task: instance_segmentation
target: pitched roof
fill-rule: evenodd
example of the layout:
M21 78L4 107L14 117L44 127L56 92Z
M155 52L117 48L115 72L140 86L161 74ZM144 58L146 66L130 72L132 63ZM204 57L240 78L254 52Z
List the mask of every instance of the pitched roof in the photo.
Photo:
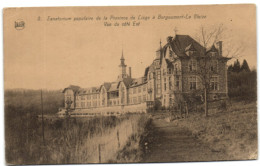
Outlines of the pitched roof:
M133 80L132 78L128 77L129 78L124 78L123 81L126 87L128 87L132 84Z
M149 66L145 68L144 78L145 77L148 75L149 70Z
M61 92L63 93L68 89L74 90L72 91L75 93L81 88L78 86L74 85L70 85L70 86L66 88Z
M194 46L192 42L190 45L185 48L185 51L196 51L195 47Z
M145 77L142 77L134 79L131 85L131 87L133 87L141 85L146 83L147 81L146 82Z
M112 83L111 84L111 85L108 91L110 92L113 91L117 91L118 90L117 86L118 88L117 84L118 86L118 82L114 82Z
M107 91L110 89L111 83L109 82L105 82L103 85Z
M205 48L202 46L196 41L188 35L176 35L174 39L169 43L167 43L163 48L164 52L164 56L165 55L167 47L169 47L169 45L178 57L187 57L187 55L185 53L186 50L189 49L196 50L198 55L204 55L205 51Z
M92 87L88 88L81 88L76 92L81 95L82 94L89 94L98 93L99 91L99 87Z

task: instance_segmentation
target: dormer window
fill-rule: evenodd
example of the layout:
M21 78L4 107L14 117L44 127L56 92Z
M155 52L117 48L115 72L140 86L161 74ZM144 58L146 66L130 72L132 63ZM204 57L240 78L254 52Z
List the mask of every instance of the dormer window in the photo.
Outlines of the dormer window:
M212 52L210 53L211 57L215 57L216 56L216 52Z
M189 56L193 55L196 50L192 42L188 47L185 48L186 54Z
M213 72L217 72L218 70L218 61L216 60L212 60L211 63L210 70Z
M187 51L187 55L189 56L194 55L192 54L196 51Z
M170 68L168 68L168 74L171 74L172 73L172 69Z

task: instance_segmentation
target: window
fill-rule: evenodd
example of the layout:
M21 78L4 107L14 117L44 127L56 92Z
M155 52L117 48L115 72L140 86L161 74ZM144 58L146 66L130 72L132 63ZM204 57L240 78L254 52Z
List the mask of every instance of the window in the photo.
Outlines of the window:
M212 60L211 64L210 69L212 72L217 72L218 70L218 61L216 60Z
M136 92L136 87L134 87L133 90L133 94L137 93Z
M166 78L164 78L164 91L166 91Z
M157 84L157 93L160 94L161 92L161 84L159 84L161 83Z
M191 76L189 79L190 86L190 90L196 90L197 86L197 83L196 76Z
M138 93L141 93L141 86L139 86L138 89Z
M145 103L146 99L146 95L143 95L143 100Z
M157 79L160 80L161 79L160 75L161 77L161 72L159 71L157 71Z
M168 68L168 74L171 74L172 73L172 69L170 68Z
M166 75L166 72L164 68L163 71L163 75Z
M196 61L194 60L190 60L189 63L189 71L196 71L197 65Z
M67 96L66 99L68 101L72 100L71 99L71 96Z
M178 64L175 64L175 70L178 71Z
M134 104L137 103L137 98L135 97L133 97L133 102Z
M97 101L94 101L93 104L94 107L97 107Z
M212 77L211 80L211 84L210 82L211 88L211 90L218 90L218 77Z
M210 53L212 57L216 56L216 52L212 52Z
M172 87L172 81L170 76L169 78L169 88L171 91Z
M161 87L160 83L158 84L157 85L157 89L161 89Z
M83 102L81 102L81 108L85 108L85 103Z
M146 85L143 85L143 90L145 93L146 89Z
M169 51L169 56L170 58L173 57L173 53L170 49Z
M142 101L141 96L138 96L138 103L141 103Z
M85 100L85 97L83 96L81 96L81 100Z
M176 76L176 80L175 85L177 90L179 90L179 86L180 78L179 76Z

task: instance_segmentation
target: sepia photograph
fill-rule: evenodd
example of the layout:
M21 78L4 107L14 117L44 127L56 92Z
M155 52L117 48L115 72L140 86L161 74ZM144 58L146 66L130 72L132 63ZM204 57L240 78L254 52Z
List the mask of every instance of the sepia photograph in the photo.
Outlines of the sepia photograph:
M257 61L256 8L255 4L234 4L228 5L139 6L73 7L28 7L3 9L4 87L4 124L5 162L9 165L70 164L129 163L159 163L258 160L257 87Z

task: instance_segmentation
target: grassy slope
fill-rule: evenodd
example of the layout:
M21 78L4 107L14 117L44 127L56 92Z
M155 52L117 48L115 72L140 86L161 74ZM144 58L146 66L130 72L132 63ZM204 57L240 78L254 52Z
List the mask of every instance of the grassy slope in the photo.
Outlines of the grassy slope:
M213 151L227 154L225 160L232 160L257 159L257 114L256 103L235 102L231 105L229 105L227 111L219 110L210 110L210 115L206 119L202 114L195 113L191 113L187 119L181 119L173 122L181 126L189 128L195 136L209 144L212 150Z

